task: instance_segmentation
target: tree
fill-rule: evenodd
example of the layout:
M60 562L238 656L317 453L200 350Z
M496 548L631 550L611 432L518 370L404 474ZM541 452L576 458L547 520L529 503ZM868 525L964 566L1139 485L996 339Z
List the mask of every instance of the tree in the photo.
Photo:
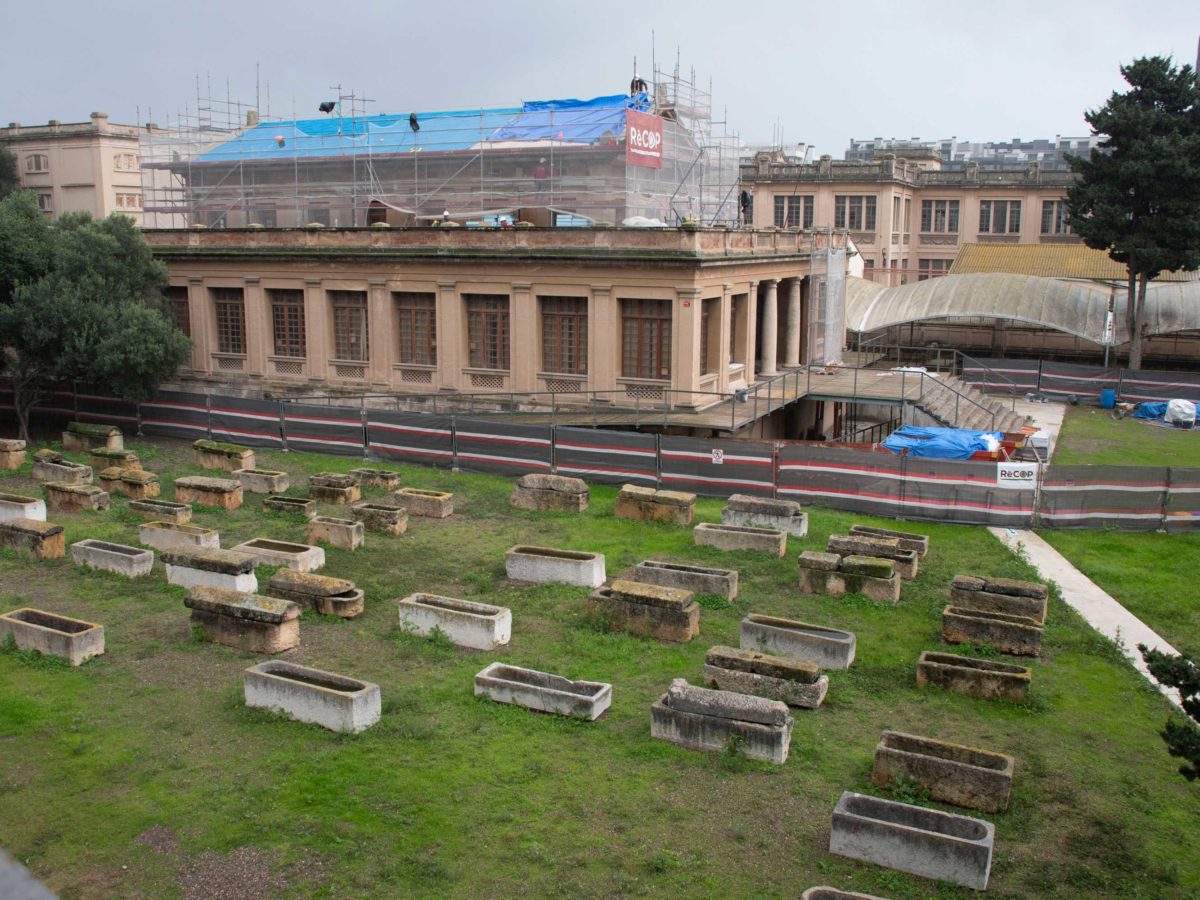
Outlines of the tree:
M1131 89L1123 93L1114 92L1104 106L1084 114L1094 133L1105 137L1088 157L1069 157L1071 168L1080 176L1066 194L1072 230L1091 248L1106 250L1111 258L1127 267L1127 314L1131 340L1129 367L1141 368L1147 282L1163 271L1200 268L1200 84L1189 64L1176 69L1169 57L1140 58L1119 70Z
M39 210L34 195L26 190L10 194L0 201L0 303L8 303L17 284L33 281L43 276L49 270L50 254L50 227L44 214Z
M1171 755L1181 757L1187 762L1179 770L1189 781L1200 778L1200 668L1188 658L1166 654L1139 644L1138 648L1154 678L1161 684L1178 689L1181 696L1183 709L1191 719L1169 719L1161 733Z
M21 189L21 185L17 160L16 156L4 146L0 145L0 200Z
M187 357L191 344L165 311L160 289L167 279L164 265L155 259L130 218L115 215L98 222L85 213L67 214L40 233L44 242L40 248L26 246L37 237L37 229L11 229L28 241L20 245L30 250L25 268L14 275L11 296L0 304L0 346L5 347L5 373L12 384L21 437L28 439L30 412L59 381L77 379L88 381L126 400L142 400L152 396L161 380L170 376ZM0 238L7 215L23 221L20 194L0 202ZM3 208L11 201L17 210Z

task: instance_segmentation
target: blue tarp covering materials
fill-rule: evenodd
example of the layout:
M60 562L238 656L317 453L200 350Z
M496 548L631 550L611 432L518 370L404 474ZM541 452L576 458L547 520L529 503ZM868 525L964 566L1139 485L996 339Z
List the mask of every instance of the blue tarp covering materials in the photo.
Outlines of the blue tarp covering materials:
M465 151L482 142L511 141L551 141L593 145L607 133L618 140L624 132L626 109L646 110L650 107L645 93L632 97L620 94L584 100L571 99L528 102L519 107L416 113L420 128L415 134L409 126L409 114L342 117L335 115L314 119L261 123L198 155L194 162L310 158L363 154L382 155L407 153L418 147L423 152Z
M925 428L913 426L902 426L882 442L881 446L896 454L907 451L907 456L967 460L976 452L994 450L1003 437L1003 433L946 428Z
M1148 401L1139 403L1137 408L1133 415L1134 418L1143 419L1161 419L1165 414L1167 407L1167 402Z

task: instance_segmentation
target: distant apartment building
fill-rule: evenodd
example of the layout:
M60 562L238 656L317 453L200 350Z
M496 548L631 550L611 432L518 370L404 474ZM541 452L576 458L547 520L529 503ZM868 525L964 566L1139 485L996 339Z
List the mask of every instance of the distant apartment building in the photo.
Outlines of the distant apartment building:
M865 277L891 286L943 275L948 271L960 247L967 244L1077 243L1066 216L1065 193L1075 177L1068 171L1045 171L1037 161L1009 169L987 169L972 161L957 170L945 170L939 153L923 148L891 152L873 161L836 161L825 155L813 164L768 151L743 160L740 172L744 203L749 200L749 221L757 228L847 231L862 258Z
M955 137L933 140L888 138L852 139L844 155L845 161L870 162L889 154L924 150L937 154L941 159L943 170L961 168L969 162L974 162L984 169L1020 168L1031 162L1037 162L1043 171L1069 171L1068 155L1086 156L1104 140L1101 136L1072 137L1068 136L1057 136L1053 139L1037 139L1025 141L1018 137L1005 141L974 142L960 141Z
M15 155L22 185L35 193L40 207L50 219L69 212L85 211L100 219L114 213L126 214L142 225L143 192L141 168L139 162L139 129L135 126L109 123L107 113L93 112L88 122L67 124L52 119L46 125L26 126L14 122L0 129L0 143Z

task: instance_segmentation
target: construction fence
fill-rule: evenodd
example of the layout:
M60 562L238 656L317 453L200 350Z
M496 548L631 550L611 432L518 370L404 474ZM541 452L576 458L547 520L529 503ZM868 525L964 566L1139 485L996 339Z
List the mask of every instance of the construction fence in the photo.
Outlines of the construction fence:
M1145 370L1135 370L1040 360L974 359L964 364L961 378L964 382L985 392L1022 395L1032 393L1063 401L1074 395L1082 404L1099 405L1103 390L1113 390L1117 399L1126 402L1167 401L1173 399L1185 399L1200 403L1200 373Z
M1171 467L1047 466L1024 462L956 461L907 457L865 449L796 442L727 440L500 421L478 417L393 411L371 408L308 405L286 401L162 391L151 402L127 403L79 385L64 387L36 409L39 421L111 422L135 433L190 439L207 438L272 449L325 453L371 460L516 476L532 472L556 473L602 484L635 484L720 497L747 494L884 517L999 526L1183 531L1200 527L1200 470ZM13 411L11 391L0 388L0 413Z

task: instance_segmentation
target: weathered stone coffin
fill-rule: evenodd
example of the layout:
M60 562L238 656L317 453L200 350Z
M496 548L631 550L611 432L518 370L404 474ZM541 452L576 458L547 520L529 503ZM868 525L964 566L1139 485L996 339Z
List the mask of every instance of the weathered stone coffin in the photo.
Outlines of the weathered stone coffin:
M1045 584L1008 579L959 575L954 578L951 588L951 600L954 606L1028 617L1041 624L1046 620L1048 597L1048 588Z
M256 462L254 450L249 447L201 439L193 442L193 463L207 469L214 469L232 472L244 469L254 469Z
M356 468L347 473L356 480L360 487L383 488L393 491L400 483L400 473L395 471L377 468Z
M611 704L612 684L587 681L572 681L557 675L496 662L489 665L475 676L474 691L476 696L486 695L495 702L513 704L540 711L588 720L595 720L607 710Z
M726 691L752 695L782 702L794 707L819 708L828 690L828 679L816 664L802 660L770 655L751 650L716 645L707 652L703 670L704 682L707 686Z
M730 601L736 600L738 593L738 572L733 570L681 564L654 560L648 560L636 565L632 580L690 591L696 594L707 594L720 596Z
M796 501L776 500L740 494L734 494L728 498L726 505L722 511L722 523L729 525L761 527L784 531L796 538L802 538L807 535L808 525L808 515Z
M67 460L58 452L48 449L35 452L31 475L37 481L71 484L90 484L93 479L93 471L90 466Z
M39 520L18 518L0 522L0 546L31 553L36 559L43 560L59 558L65 556L65 534L62 526Z
M691 493L655 489L626 483L620 490L614 509L615 517L643 521L664 522L687 526L694 522L696 495Z
M898 779L908 779L927 791L933 800L992 813L1007 810L1010 800L1015 762L1012 756L967 746L894 731L884 731L876 749L872 782L881 787L887 787Z
M408 513L406 507L387 503L363 501L353 505L349 510L354 520L362 523L365 529L387 534L398 535L406 532L408 521Z
M157 522L178 525L186 524L191 520L193 511L190 505L176 502L157 499L133 500L128 504L127 508Z
M219 507L230 510L240 508L243 501L243 490L240 482L236 480L198 476L186 476L175 480L174 488L176 501L183 503L196 503L202 505Z
M364 526L361 521L316 515L309 523L308 539L312 543L324 542L340 549L355 550L364 543Z
M143 545L158 550L182 550L219 549L219 534L216 530L188 524L178 524L162 521L155 521L139 525L139 540Z
M272 494L286 492L290 486L289 476L287 472L254 468L234 469L231 474L239 481L246 492L261 494Z
M989 645L1004 653L1022 656L1039 656L1043 630L1042 626L1032 618L995 612L968 609L951 605L944 609L942 620L942 640L949 644L970 643L978 645Z
M798 558L798 586L801 593L834 596L839 596L849 593L859 593L878 602L899 602L901 590L901 580L894 570L893 560L862 557L841 557L837 554L814 551L803 551Z
M809 661L823 669L847 670L855 658L856 637L853 633L792 620L751 613L743 619L740 626L740 648Z
M134 470L142 470L142 463L135 452L123 449L111 449L104 447L97 447L88 451L92 466L99 470L111 468Z
M191 620L200 626L208 640L248 652L273 654L294 648L299 642L299 625L300 607L293 602L225 588L201 586L190 588L185 598L185 606L192 610Z
M268 595L288 600L313 609L320 614L348 618L354 618L361 614L364 608L364 598L363 591L347 580L310 573L303 573L287 568L276 570L269 580L267 588Z
M123 449L123 434L117 426L90 423L70 422L62 436L63 450L75 452L86 452L97 447L104 447L117 450Z
M748 758L782 764L788 757L793 721L786 704L749 695L692 686L682 679L675 679L667 691L651 707L651 736L694 750L723 752L732 747Z
M58 512L68 512L84 510L104 511L110 508L111 501L110 494L97 486L89 484L77 484L57 482L46 482L43 487L46 495L46 502L48 509Z
M361 500L361 490L357 481L353 476L334 473L318 473L309 477L309 494L312 499L322 502L345 505L349 505Z
M1026 667L951 654L925 651L921 653L917 666L916 683L921 687L931 684L953 691L985 699L1002 699L1018 702L1026 698L1031 681L1031 670Z
M44 655L67 659L72 666L78 666L91 657L104 654L104 626L32 608L22 608L0 615L0 644L11 635L18 650L35 650Z
M24 464L26 457L26 442L18 439L0 439L0 470L14 470L19 468Z
M541 473L530 473L519 478L514 486L510 501L513 507L527 510L581 512L587 509L590 497L590 491L587 484L581 479Z
M154 551L93 539L85 539L71 545L71 556L75 564L114 573L131 578L141 577L150 573L153 567L154 559Z
M696 545L710 546L725 551L752 551L763 552L778 557L785 556L788 533L775 529L718 524L702 523L693 528L693 538Z
M599 553L517 545L506 551L506 574L509 579L532 582L557 582L596 588L606 581L605 556Z
M271 496L264 499L262 505L264 510L287 513L298 513L310 520L316 515L316 502L312 499L291 497Z
M138 469L124 469L113 466L99 472L99 482L102 489L111 493L119 493L136 500L158 497L160 491L159 477L154 473Z
M321 547L263 538L257 538L234 546L231 550L253 556L262 564L283 566L301 572L311 572L320 569L325 564L325 553Z
M397 491L392 495L399 502L407 508L409 514L413 516L437 518L445 518L452 515L454 508L454 495L450 493L424 489L405 487Z
M989 875L995 827L987 821L846 791L834 809L829 849L832 853L920 876L949 882L977 890L985 890Z
M180 551L161 551L161 557L166 567L166 576L169 583L189 588L204 586L244 592L253 592L257 590L257 581L254 570L258 563L257 557L245 553L223 549Z
M18 519L28 519L45 521L47 516L46 505L42 499L9 493L0 493L0 522Z
M831 535L827 542L827 552L837 554L842 557L857 556L891 560L894 564L894 570L903 580L912 580L917 577L919 569L919 559L915 551L900 548L899 539L859 535Z
M245 706L285 713L297 721L319 725L333 731L355 733L363 731L378 721L381 713L381 698L379 685L280 660L269 660L246 669L244 675Z
M437 628L455 645L473 649L489 651L509 643L511 636L512 614L509 608L423 593L415 593L400 600L398 604L400 625L421 635L429 635Z
M590 613L607 619L613 628L662 641L681 643L688 642L699 633L699 607L690 591L618 579L608 588L601 587L589 596L587 606Z
M853 524L850 529L850 534L896 539L901 549L914 551L920 559L928 553L930 538L926 535L857 524Z

